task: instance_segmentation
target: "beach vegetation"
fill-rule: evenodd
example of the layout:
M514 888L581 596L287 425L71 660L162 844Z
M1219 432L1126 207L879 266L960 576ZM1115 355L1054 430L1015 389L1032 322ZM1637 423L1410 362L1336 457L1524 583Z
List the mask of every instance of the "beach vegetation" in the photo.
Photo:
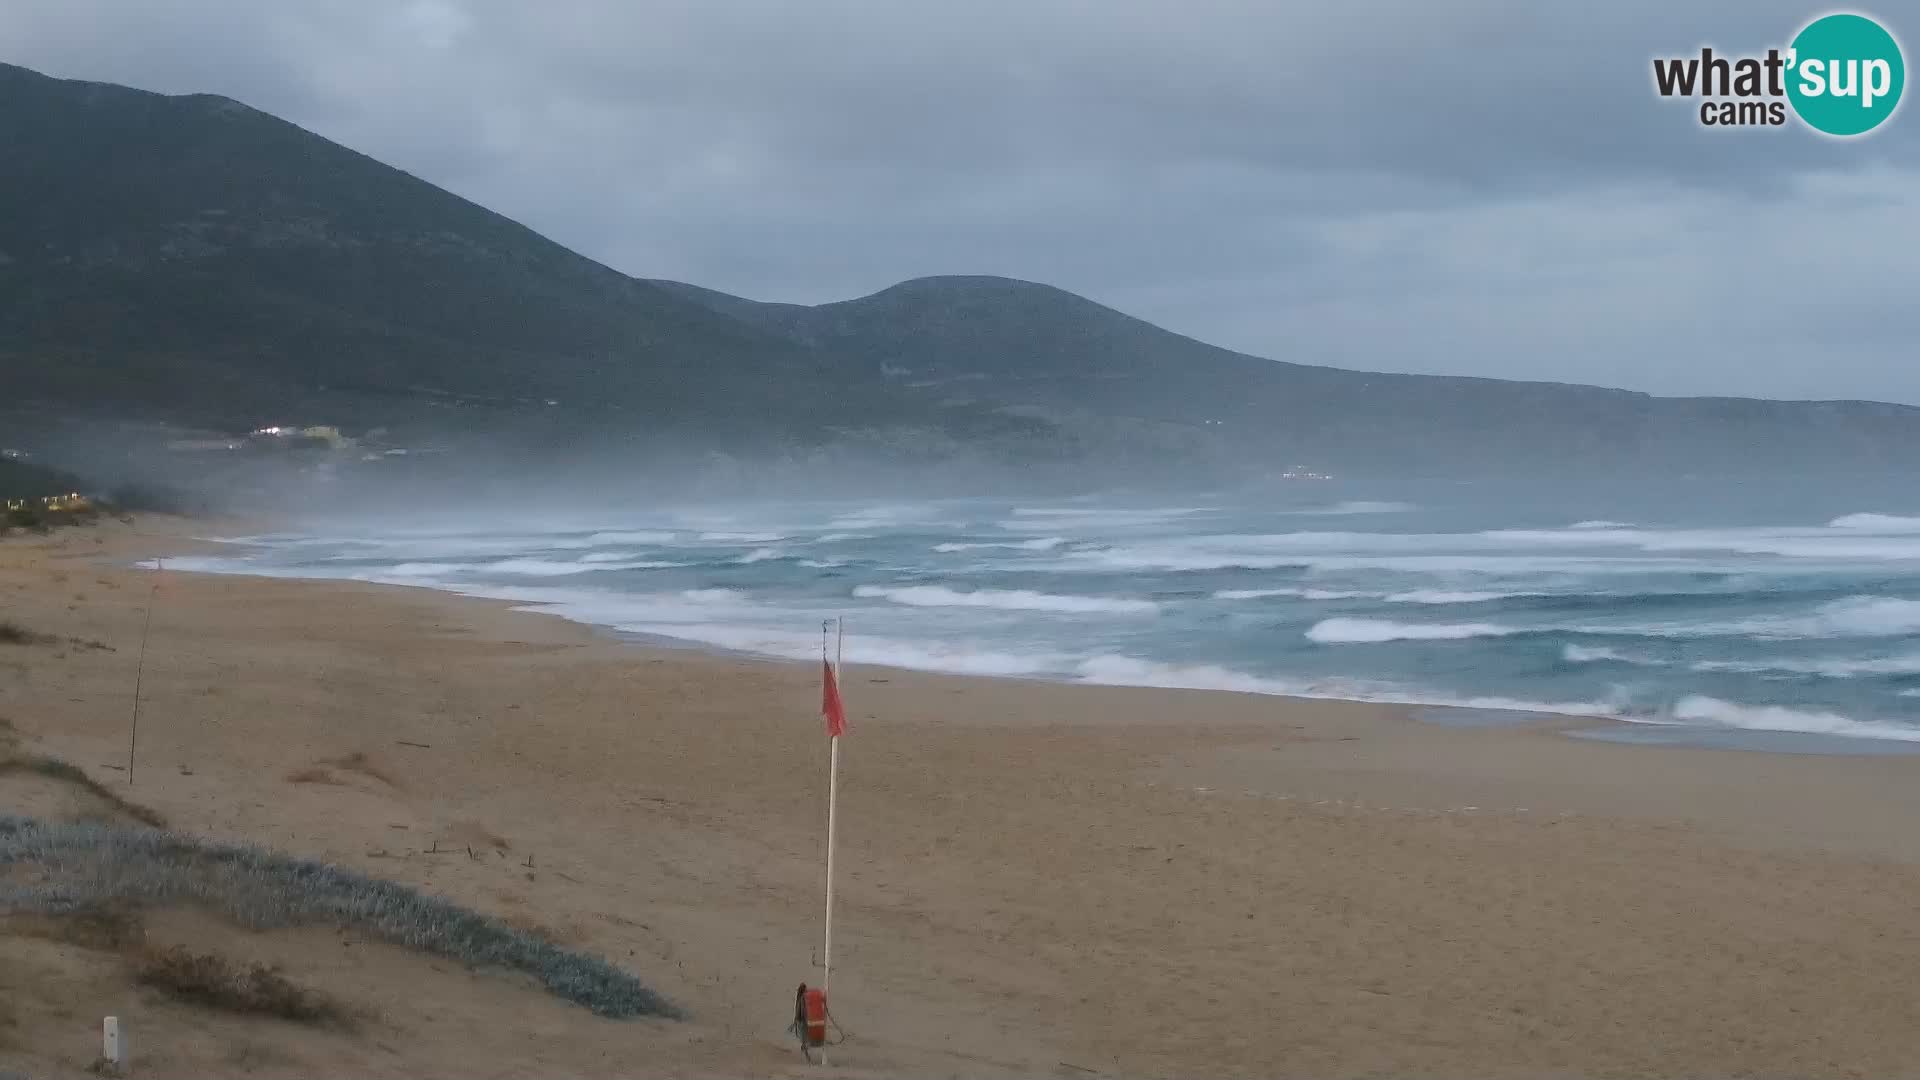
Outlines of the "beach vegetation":
M117 814L151 828L163 828L166 823L164 818L154 810L127 800L114 790L100 783L72 764L52 757L0 757L0 775L11 773L28 773L35 774L80 788L107 805Z
M83 822L55 823L0 815L0 910L53 915L104 909L131 910L188 905L254 931L310 925L340 926L382 941L455 960L475 969L502 969L528 974L554 995L610 1018L680 1018L681 1010L632 975L592 955L566 949L493 918L407 886L326 863L292 857L254 846L216 843L169 831Z
M145 949L136 960L134 978L138 984L157 989L179 1000L232 1013L266 1016L309 1024L348 1024L352 1018L347 1008L330 995L293 983L276 968L256 963L241 966L216 953L197 953L180 945L167 949Z
M0 644L23 645L41 644L53 640L48 636L31 630L12 620L0 620Z

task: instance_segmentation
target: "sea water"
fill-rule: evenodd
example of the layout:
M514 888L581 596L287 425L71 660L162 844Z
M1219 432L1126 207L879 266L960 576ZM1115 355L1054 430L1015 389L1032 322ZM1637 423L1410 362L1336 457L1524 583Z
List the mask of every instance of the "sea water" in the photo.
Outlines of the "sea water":
M913 502L803 501L657 507L509 525L424 520L402 525L339 521L270 535L227 537L228 552L169 563L190 570L399 583L509 600L612 630L799 660L819 655L822 619L845 617L846 660L947 672L1444 705L1615 718L1704 732L1768 731L1920 743L1920 499L1915 506L1728 510L1685 501L1616 499L1604 510L1576 499L1504 498L1462 489L1391 498L1353 497L1308 483L1278 492L1197 497L959 498Z

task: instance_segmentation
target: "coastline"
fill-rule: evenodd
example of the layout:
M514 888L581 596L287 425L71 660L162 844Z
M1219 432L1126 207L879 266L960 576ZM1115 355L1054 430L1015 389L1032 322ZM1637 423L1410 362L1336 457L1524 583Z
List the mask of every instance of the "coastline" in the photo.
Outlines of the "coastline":
M1144 682L1051 674L981 673L861 661L860 666L915 673L1065 685L1122 687L1252 695L1297 702L1318 701L1397 708L1413 719L1449 727L1530 727L1576 738L1641 746L1831 756L1885 756L1920 755L1920 737L1904 739L1855 733L1829 733L1788 728L1722 726L1607 713L1585 706L1558 708L1542 703L1511 701L1495 696L1450 700L1426 698L1364 697L1213 685ZM814 660L722 645L714 642L659 633L631 631L565 614L565 602L507 598L459 587L419 584L406 581L202 570L197 572L267 579L322 583L346 581L398 589L418 589L505 606L507 610L560 618L612 639L650 648L681 650L734 659L811 666ZM247 546L244 539L213 539L203 541L220 549Z
M1612 744L1562 736L1558 722L1459 728L1415 720L1407 707L1246 694L943 675L862 665L846 673L851 722L842 803L844 943L834 1011L856 1035L825 1074L1424 1076L1903 1074L1920 1055L1920 1013L1901 990L1920 975L1920 939L1908 912L1920 879L1920 812L1908 796L1920 766L1905 756L1822 757ZM285 1052L363 1076L542 1071L545 1075L807 1075L781 1028L817 943L821 789L817 673L806 665L632 642L519 604L410 587L171 573L163 578L147 665L136 797L185 831L334 861L535 924L629 968L689 1009L685 1024L603 1022L482 974L428 973L430 1008L341 955L270 934L240 937L379 1002L387 1027L376 1040L303 1034ZM31 747L121 784L132 668L150 573L112 563L190 545L178 523L147 521L0 542L0 598L24 625L113 650L0 650L0 709ZM82 957L34 951L0 934L0 959L43 965L37 986L79 1018L25 1017L67 1027L99 1014ZM146 1034L150 1068L225 1072L208 1038ZM26 1049L36 1075L76 1075L84 1033ZM312 784L294 774L356 753L375 771ZM464 843L492 857L435 859L429 849Z

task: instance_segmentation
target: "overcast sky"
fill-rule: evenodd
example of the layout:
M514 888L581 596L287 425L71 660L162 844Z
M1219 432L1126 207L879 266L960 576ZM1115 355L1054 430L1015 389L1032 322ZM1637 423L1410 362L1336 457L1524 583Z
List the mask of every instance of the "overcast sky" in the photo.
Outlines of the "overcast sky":
M1274 358L1363 368L1582 381L1665 393L1920 399L1920 116L1910 102L1874 136L1843 142L1789 129L1703 130L1693 106L1653 95L1650 58L1715 48L1763 53L1827 8L1780 0L1709 3L1382 0L1291 9L1273 0L539 0L6 0L0 7L0 58L56 75L234 97L442 185L632 275L677 278L760 299L812 302L851 298L913 276L976 272L1045 281L1210 342ZM1920 15L1888 2L1880 10L1914 62Z

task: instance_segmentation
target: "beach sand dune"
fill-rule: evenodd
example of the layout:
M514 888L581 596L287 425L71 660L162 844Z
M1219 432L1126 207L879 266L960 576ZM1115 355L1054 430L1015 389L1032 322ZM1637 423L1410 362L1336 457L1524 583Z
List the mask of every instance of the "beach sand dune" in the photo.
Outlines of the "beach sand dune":
M815 668L624 644L556 619L418 589L152 573L126 564L192 546L184 524L155 519L0 541L0 615L67 644L0 645L0 711L24 751L66 760L187 833L270 846L420 887L618 963L688 1010L687 1020L602 1020L519 977L461 966L320 927L250 935L191 911L152 913L143 930L152 944L222 949L360 1006L367 1018L350 1032L209 1013L134 987L109 954L0 916L0 1065L47 1076L83 1075L105 1012L128 1018L140 1075L573 1076L1895 1076L1920 1074L1919 759L1768 755L1604 744L1563 737L1554 725L1458 731L1412 722L1400 708L1219 693L1039 684L848 667L834 1012L849 1034L827 1071L804 1066L783 1028L818 950L824 759ZM84 815L84 797L0 776L0 812ZM128 718L144 609L157 579L134 780L127 785Z

